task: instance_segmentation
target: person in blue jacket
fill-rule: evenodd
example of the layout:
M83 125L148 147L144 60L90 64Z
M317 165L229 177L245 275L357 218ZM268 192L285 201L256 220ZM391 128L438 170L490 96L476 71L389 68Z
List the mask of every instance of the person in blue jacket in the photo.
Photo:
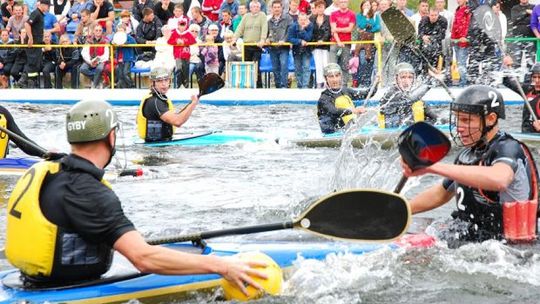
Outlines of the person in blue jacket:
M130 72L132 65L135 60L135 55L134 48L128 47L116 47L115 58L116 63L115 70L115 74L117 81L116 87L121 88L135 88L135 85L133 81L130 76ZM117 28L117 32L114 34L112 43L117 46L121 45L130 44L135 44L136 42L134 38L130 35L126 35L126 28L125 24L120 24Z
M313 25L305 13L300 13L297 21L290 26L288 32L288 41L293 45L292 49L295 66L295 75L297 82L297 88L307 88L308 86L311 72L310 68L311 52L311 48L306 44L312 39L313 29Z

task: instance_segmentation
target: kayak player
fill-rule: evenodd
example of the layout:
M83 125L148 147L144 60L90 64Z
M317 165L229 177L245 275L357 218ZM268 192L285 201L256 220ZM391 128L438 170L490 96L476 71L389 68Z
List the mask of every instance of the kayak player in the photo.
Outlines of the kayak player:
M450 113L451 133L455 142L463 148L459 153L453 164L436 163L426 168L412 172L409 166L402 161L403 172L407 177L428 174L436 174L445 178L442 182L415 196L410 202L412 212L417 213L431 210L444 204L455 196L458 209L452 213L453 220L448 225L448 233L444 234L449 246L456 247L465 242L480 242L490 239L505 240L509 242L530 242L536 239L538 197L537 168L528 147L499 129L498 119L505 119L504 102L501 93L492 87L481 85L474 85L464 90L458 98L451 103Z
M424 84L414 88L416 79L415 71L412 65L405 62L401 62L395 66L396 73L395 78L395 82L391 88L384 94L380 101L380 108L378 118L378 123L380 128L393 128L413 124L414 122L427 120L428 122L433 123L437 120L437 116L427 107L421 99L430 89L430 85Z
M10 112L4 107L0 105L0 126L18 135L34 145L32 145L24 141L10 136L4 132L0 131L0 160L6 157L8 153L10 140L14 143L25 153L29 155L39 157L44 157L43 153L44 149L39 150L37 145L26 136L19 128Z
M521 95L522 90L524 92L531 107L535 112L536 118L540 117L540 63L535 63L531 69L530 82L527 82L521 86L521 91L518 86L520 85L515 76L505 76L503 79L503 84L515 92ZM525 104L523 107L521 131L523 133L540 133L540 120L535 120L535 117L530 112L527 106Z
M139 136L147 142L168 141L172 139L175 127L180 127L187 121L198 104L199 100L197 96L193 95L190 102L186 107L179 111L175 110L171 100L166 95L170 86L170 73L166 68L160 67L156 67L152 69L150 76L152 83L149 94L144 97L140 104L137 116L137 126Z
M45 161L36 164L18 181L9 199L8 206L5 253L9 262L20 270L23 283L27 286L61 286L67 283L82 282L98 278L110 268L114 249L123 255L142 273L184 274L217 273L235 285L247 295L245 284L261 289L255 278L267 279L266 274L252 267L266 267L266 263L227 258L217 256L191 254L148 244L124 213L119 199L104 179L104 169L110 162L115 152L119 123L117 115L106 101L80 101L69 110L66 121L67 139L71 146L71 153L57 161Z
M320 126L322 133L326 134L333 133L343 128L359 114L366 112L365 107L355 107L353 101L366 98L368 93L368 89L358 90L354 90L343 86L341 67L335 63L329 63L323 70L326 83L326 89L322 92L318 101L317 112Z

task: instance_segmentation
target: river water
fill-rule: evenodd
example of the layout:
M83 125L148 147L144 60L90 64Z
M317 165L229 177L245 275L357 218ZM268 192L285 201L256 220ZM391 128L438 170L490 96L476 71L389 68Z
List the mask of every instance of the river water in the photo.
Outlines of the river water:
M308 198L323 195L334 190L354 187L393 190L400 176L397 150L379 150L376 145L363 149L302 148L272 141L261 143L236 143L222 146L147 148L131 144L136 132L134 121L137 109L133 107L117 107L123 126L126 148L120 150L114 165L134 167L141 163L151 173L141 178L120 178L112 186L122 202L126 213L146 237L169 235L283 221L299 213L299 203ZM390 251L385 249L361 256L347 255L333 255L323 261L298 260L292 270L287 273L283 296L262 298L259 303L498 303L537 303L540 296L540 257L536 248L514 249L497 242L467 245L457 249L450 249L440 241L434 248ZM184 128L191 131L214 129L264 132L280 138L293 138L301 136L315 136L319 133L315 106L285 105L242 107L219 107L200 105ZM65 140L64 121L68 106L8 104L3 105L10 109L24 132L46 148L67 151L68 146ZM305 233L293 231L232 237L227 240L296 238L303 239L309 238ZM434 176L410 179L403 193L408 197L440 180ZM1 176L0 181L0 206L4 207L17 178ZM522 107L508 108L508 119L502 126L514 131L519 129ZM454 206L450 204L421 216L442 219L448 217ZM216 294L196 294L184 301L192 303L218 301ZM3 244L5 226L0 225L0 244ZM0 271L9 267L5 260L0 260ZM372 121L375 115L371 112L363 121ZM438 112L446 116L449 112L442 107ZM5 213L1 212L0 222L5 223ZM20 151L13 150L11 155L20 155Z

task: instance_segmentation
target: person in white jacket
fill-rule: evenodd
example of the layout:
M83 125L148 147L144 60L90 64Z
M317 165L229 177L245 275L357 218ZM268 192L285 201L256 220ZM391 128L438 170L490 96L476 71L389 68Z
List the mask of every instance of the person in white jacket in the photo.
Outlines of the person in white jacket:
M80 72L84 75L92 79L92 84L91 88L103 87L101 80L106 64L109 60L109 49L107 46L99 47L85 45L82 49L81 55L82 55L84 61L80 68ZM107 39L103 36L103 28L100 26L95 26L93 30L93 35L87 40L87 44L106 44L108 43Z
M507 26L507 18L505 14L501 11L501 4L500 0L498 0L492 7L493 11L498 18L501 26L501 40L503 47L505 47L504 38L505 40L508 31Z
M167 25L163 25L161 29L162 37L159 37L156 41L155 47L156 53L155 58L151 65L151 69L154 69L156 67L163 67L167 69L171 74L175 67L175 61L173 51L173 46L167 43L171 35L171 28Z

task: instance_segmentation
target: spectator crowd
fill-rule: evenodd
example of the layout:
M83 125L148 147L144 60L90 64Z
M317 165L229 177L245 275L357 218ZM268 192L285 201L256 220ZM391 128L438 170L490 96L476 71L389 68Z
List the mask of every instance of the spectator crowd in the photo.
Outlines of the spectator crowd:
M131 69L146 69L156 66L166 67L175 77L175 87L189 87L194 76L198 79L206 73L212 72L224 75L228 61L242 61L242 46L244 60L259 63L268 60L273 76L273 85L277 88L297 87L304 88L324 87L323 68L329 62L338 63L344 72L344 82L355 87L370 87L377 73L376 48L372 43L351 43L351 41L380 41L384 59L390 57L389 62L409 62L416 68L418 75L426 74L426 64L411 50L417 47L434 67L448 72L448 79L456 85L464 86L478 81L486 71L495 71L501 67L503 54L511 55L515 64L526 70L536 61L535 41L521 41L504 44L505 37L540 38L540 5L534 6L528 0L493 2L490 11L499 19L500 27L490 39L498 43L476 43L477 36L471 28L478 2L457 0L457 9L452 12L446 10L446 0L435 0L431 7L428 0L420 0L415 11L407 7L407 0L362 0L357 7L351 7L349 0L272 0L248 0L244 3L234 0L188 0L178 3L167 0L134 0L130 10L119 10L108 0L2 0L0 8L0 88L7 88L11 82L16 87L33 88L63 88L63 78L67 73L71 73L71 88L79 88L79 73L90 79L92 89L110 85L110 70L115 67L115 88L135 88ZM417 33L417 45L392 49L393 38L381 17L381 13L393 6L401 11L413 24ZM392 64L386 64L380 74L384 81L392 81ZM8 44L27 45L39 44L46 46L37 48L1 47ZM457 77L450 77L451 65L457 67ZM262 87L261 69L258 69L257 87ZM112 64L108 44L115 45ZM290 69L290 57L294 63L294 69ZM496 60L486 60L490 55Z

